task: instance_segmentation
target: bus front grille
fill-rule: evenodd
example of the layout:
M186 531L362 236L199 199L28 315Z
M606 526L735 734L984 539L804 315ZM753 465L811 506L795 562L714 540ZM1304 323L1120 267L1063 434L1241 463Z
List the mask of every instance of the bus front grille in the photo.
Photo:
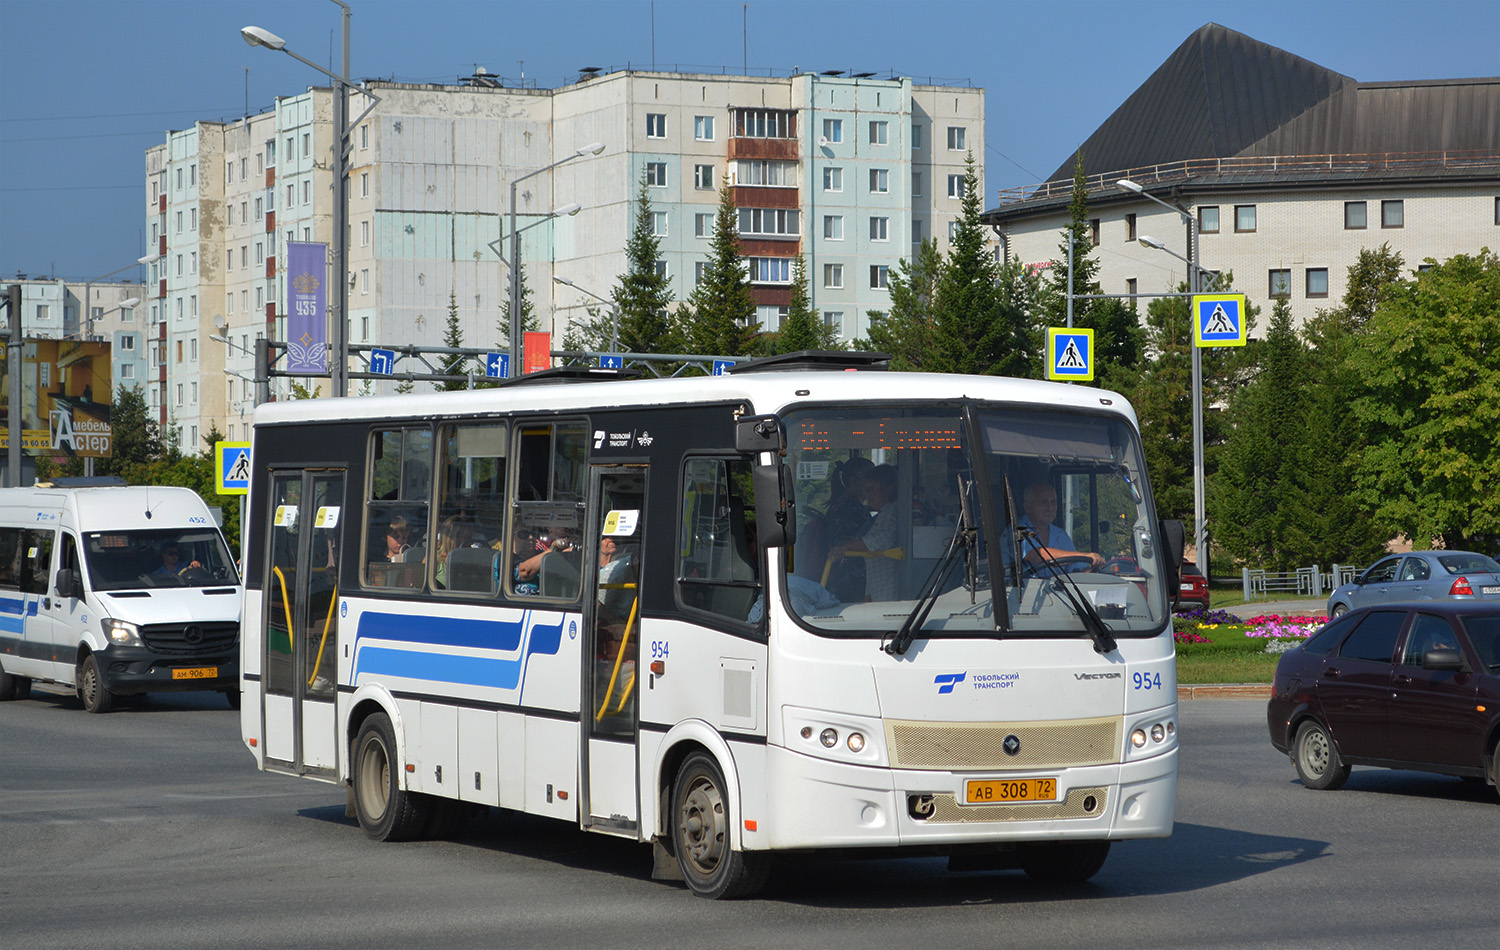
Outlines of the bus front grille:
M1121 720L1117 717L1102 718L1047 722L1024 722L936 723L919 721L887 720L886 729L891 765L897 769L1006 771L1112 764L1121 761Z
M140 628L140 636L145 646L156 653L175 655L195 655L219 653L235 649L237 645L239 624L231 622L216 622L212 623L160 624L147 625Z

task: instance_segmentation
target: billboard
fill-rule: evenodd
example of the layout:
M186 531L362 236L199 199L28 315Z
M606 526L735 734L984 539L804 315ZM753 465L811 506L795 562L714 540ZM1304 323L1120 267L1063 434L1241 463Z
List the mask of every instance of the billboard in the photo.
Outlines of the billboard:
M22 453L32 456L110 457L112 453L110 418L112 391L111 344L104 342L89 342L61 339L41 339L25 341L22 374ZM9 384L6 361L0 358L0 450L9 448Z

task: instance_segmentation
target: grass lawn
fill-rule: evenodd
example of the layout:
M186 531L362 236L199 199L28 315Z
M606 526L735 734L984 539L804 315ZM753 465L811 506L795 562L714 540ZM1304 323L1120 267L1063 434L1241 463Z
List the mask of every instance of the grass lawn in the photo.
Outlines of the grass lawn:
M1217 630L1201 632L1215 641L1207 644L1177 644L1177 674L1179 684L1188 685L1235 683L1271 683L1281 655L1264 653L1267 640L1243 636L1243 628L1221 627Z

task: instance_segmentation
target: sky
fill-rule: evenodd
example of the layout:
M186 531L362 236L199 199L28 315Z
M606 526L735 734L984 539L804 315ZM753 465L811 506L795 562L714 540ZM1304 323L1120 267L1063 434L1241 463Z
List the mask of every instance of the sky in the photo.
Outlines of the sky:
M584 66L762 74L839 69L986 89L985 194L1042 181L1194 31L1212 21L1362 81L1500 76L1500 3L1495 0L1195 0L1050 0L689 0L350 0L352 75L449 84L483 66L491 73L552 88L573 81ZM286 55L245 45L239 28L254 24L279 35L300 55L337 71L340 7L327 0L0 0L0 280L22 273L74 279L141 279L145 221L144 151L195 120L231 120L323 82L320 74Z

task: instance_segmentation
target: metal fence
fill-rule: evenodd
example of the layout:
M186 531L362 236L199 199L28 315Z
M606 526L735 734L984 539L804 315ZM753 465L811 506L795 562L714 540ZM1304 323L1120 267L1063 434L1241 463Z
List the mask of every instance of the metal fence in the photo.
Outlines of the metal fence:
M1342 584L1350 582L1361 571L1358 566L1333 564L1326 573L1316 564L1309 567L1300 568L1286 572L1272 572L1260 569L1242 568L1243 594L1246 600L1269 597L1272 593L1307 598L1320 598Z

